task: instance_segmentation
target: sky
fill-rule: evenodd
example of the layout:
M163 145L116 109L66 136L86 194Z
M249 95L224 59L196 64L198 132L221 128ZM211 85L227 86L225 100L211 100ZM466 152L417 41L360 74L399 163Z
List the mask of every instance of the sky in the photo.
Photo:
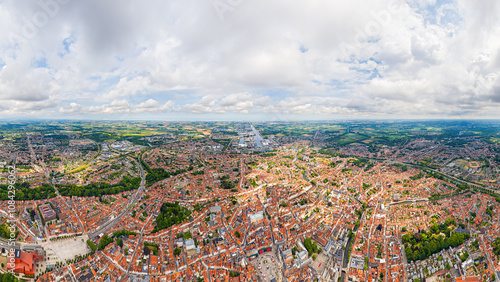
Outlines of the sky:
M58 118L66 119L197 120L305 120L435 118L500 118L500 0L417 0L413 1L393 0L300 0L144 0L84 0L0 0L0 119Z

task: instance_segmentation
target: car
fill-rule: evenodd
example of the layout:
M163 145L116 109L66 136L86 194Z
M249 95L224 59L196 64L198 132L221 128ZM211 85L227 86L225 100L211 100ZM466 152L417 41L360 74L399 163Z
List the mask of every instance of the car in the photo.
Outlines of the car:
M261 268L261 266L259 266L259 271Z

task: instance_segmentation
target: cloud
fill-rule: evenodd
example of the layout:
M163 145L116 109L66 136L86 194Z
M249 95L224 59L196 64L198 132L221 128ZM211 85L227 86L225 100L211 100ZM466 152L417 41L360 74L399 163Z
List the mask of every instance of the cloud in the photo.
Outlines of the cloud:
M229 1L234 6L221 16L210 1L199 3L183 0L138 2L113 0L63 1L57 0L25 1L5 0L0 3L0 37L7 39L0 42L0 115L7 117L39 116L58 117L70 114L75 117L96 116L113 118L121 114L131 118L157 113L174 117L181 114L197 119L209 116L239 118L276 115L329 119L337 117L415 117L460 115L475 118L489 114L499 118L500 98L500 27L498 23L500 4L494 0L479 2L461 0L440 1L430 0L409 1L399 0L349 1L339 2L283 0Z
M41 68L31 69L27 66L12 64L11 66L11 60L7 60L7 64L0 71L0 100L4 100L23 101L27 102L32 101L42 101L48 99L53 90L53 86L51 84L52 79L48 70Z
M223 114L227 113L248 114L257 110L261 110L266 106L273 102L269 96L266 96L248 93L237 93L223 96L219 95L209 95L202 97L200 101L192 104L186 104L179 110L190 112L196 114L205 114L210 113Z
M161 104L157 101L152 99L150 99L146 101L137 105L135 111L133 112L137 113L148 112L166 112L174 110L176 104L172 101L168 101L163 104Z
M171 101L168 101L161 105L158 101L151 99L136 105L131 105L128 101L124 100L115 100L110 103L97 106L86 106L75 103L70 103L69 106L64 107L60 107L59 112L64 114L81 115L94 114L92 115L111 114L137 114L151 112L166 112L171 111L175 108L175 103Z

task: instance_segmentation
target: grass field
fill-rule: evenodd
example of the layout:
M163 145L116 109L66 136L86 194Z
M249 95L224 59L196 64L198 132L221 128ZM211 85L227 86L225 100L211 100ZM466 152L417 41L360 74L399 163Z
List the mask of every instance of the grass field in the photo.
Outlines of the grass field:
M479 162L475 161L471 161L470 163L469 161L469 167L474 168L478 168L480 166Z

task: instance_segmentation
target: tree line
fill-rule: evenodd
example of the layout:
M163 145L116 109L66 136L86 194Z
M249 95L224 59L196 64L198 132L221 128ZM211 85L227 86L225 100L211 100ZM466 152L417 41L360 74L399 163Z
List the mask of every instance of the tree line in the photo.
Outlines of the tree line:
M27 181L22 183L18 183L14 184L16 194L15 195L15 200L20 201L36 200L47 199L51 198L56 197L55 189L50 184L44 183L39 187L34 188L30 188L30 185ZM9 200L8 185L0 185L0 197L2 201Z
M136 189L140 187L141 178L139 177L130 178L125 175L120 182L116 184L110 184L102 182L94 183L85 186L69 185L57 185L59 191L62 196L70 196L89 197L93 196L98 197L105 195L112 195Z

